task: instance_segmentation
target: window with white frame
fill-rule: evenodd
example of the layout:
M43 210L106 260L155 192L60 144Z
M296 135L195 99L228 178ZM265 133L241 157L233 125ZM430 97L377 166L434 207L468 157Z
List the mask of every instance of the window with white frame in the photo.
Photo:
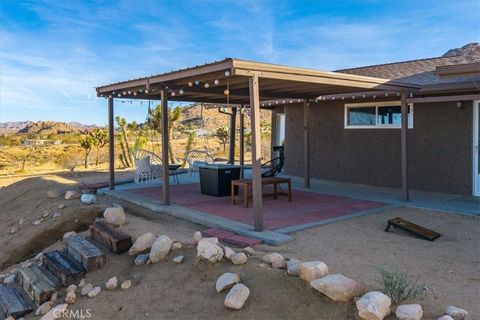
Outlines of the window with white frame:
M400 101L394 101L390 102L355 103L345 104L345 121L344 128L349 129L385 128L401 128L401 105ZM408 128L413 128L413 104L408 104Z

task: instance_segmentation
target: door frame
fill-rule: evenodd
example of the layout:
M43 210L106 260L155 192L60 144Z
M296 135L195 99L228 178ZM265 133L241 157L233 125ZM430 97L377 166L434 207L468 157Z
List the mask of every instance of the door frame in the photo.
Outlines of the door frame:
M473 180L472 187L473 185L472 192L473 196L480 196L480 174L478 168L479 168L480 154L479 156L480 142L479 135L480 125L479 121L480 109L480 100L473 100L472 125L472 176Z

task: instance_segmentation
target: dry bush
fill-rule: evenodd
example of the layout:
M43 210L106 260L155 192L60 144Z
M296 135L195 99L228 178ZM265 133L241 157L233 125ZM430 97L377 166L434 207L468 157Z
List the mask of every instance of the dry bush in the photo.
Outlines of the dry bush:
M379 271L381 275L384 287L383 292L391 298L393 303L397 305L404 301L408 299L418 299L422 300L426 298L427 293L427 289L424 285L418 284L418 278L411 278L407 272L391 271L386 271L385 269L379 268Z

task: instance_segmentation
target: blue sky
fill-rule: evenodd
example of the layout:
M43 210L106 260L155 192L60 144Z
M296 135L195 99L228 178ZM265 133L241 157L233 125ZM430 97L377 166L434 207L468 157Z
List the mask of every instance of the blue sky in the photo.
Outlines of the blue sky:
M88 124L106 124L106 101L95 97L95 86L232 57L327 70L437 56L452 48L480 40L480 0L386 1L208 1L67 1L36 1L0 0L0 121L41 120L76 121ZM116 103L116 113L130 120L143 121L147 107L139 103Z

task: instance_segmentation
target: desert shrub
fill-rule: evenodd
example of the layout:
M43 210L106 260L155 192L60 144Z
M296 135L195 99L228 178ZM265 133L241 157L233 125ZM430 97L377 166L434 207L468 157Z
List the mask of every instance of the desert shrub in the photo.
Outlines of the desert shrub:
M58 164L67 169L73 172L77 166L81 163L81 156L76 152L71 152L71 149L69 153L69 151L63 153L58 157L57 162Z
M418 278L411 278L407 272L393 271L388 271L379 267L379 270L383 283L384 288L383 289L384 293L391 298L393 303L397 305L404 301L408 299L418 299L422 300L426 298L427 293L427 289L424 285L418 284Z

